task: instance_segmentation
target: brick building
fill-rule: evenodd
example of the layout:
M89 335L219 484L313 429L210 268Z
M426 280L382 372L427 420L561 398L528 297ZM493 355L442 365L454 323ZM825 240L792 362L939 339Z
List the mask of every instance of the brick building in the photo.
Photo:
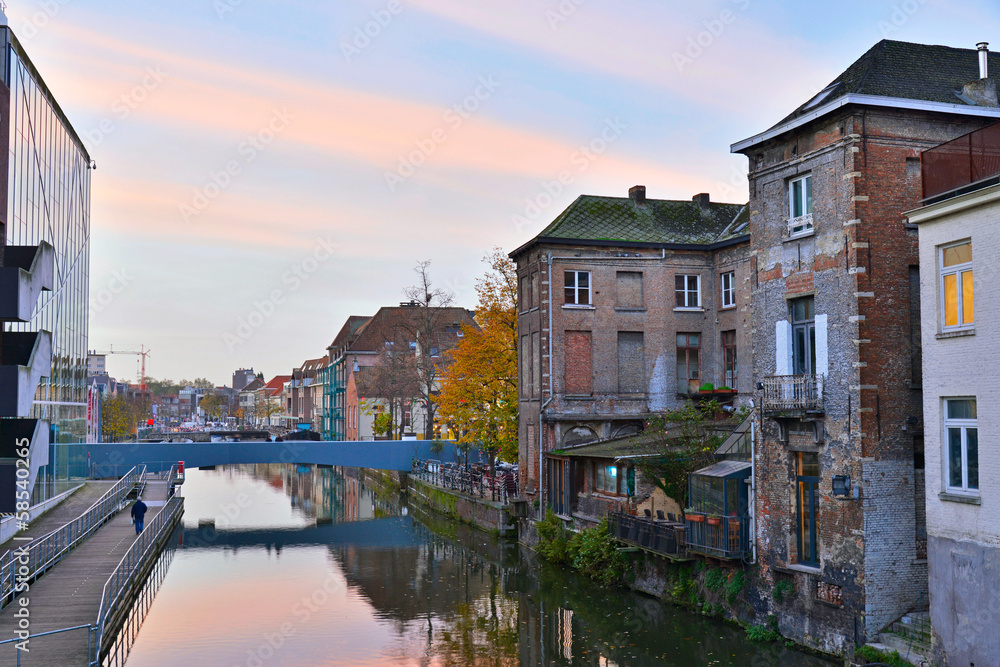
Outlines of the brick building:
M924 153L922 159L925 206L908 214L909 223L918 224L921 272L921 293L927 518L930 612L936 655L953 665L1000 665L1000 635L995 631L1000 607L1000 503L1000 450L997 440L1000 398L993 361L998 357L998 344L992 333L1000 330L1000 311L992 305L997 265L995 252L1000 252L1000 167L994 157L1000 150L1000 124L994 124Z
M627 197L580 196L536 237L510 254L517 265L519 285L519 436L520 486L530 496L539 497L539 471L544 469L544 502L570 513L579 494L593 492L600 473L593 465L574 465L573 456L539 456L546 452L639 433L649 415L675 407L707 382L749 393L752 389L749 354L749 222L744 205L712 203L707 194L696 195L691 202L646 199L644 186L634 186ZM620 500L629 496L625 485L603 488L598 495Z
M762 590L758 601L761 613L775 613L783 635L835 654L875 638L890 622L928 602L924 492L919 280L916 231L904 223L903 212L916 207L921 199L920 151L1000 118L994 78L979 75L977 51L883 40L878 43L823 90L769 130L731 146L749 159L754 377L762 390L754 394L760 415L756 462L757 554L763 578L771 585L783 579L795 585L795 598L780 605ZM1000 58L983 54L997 72Z

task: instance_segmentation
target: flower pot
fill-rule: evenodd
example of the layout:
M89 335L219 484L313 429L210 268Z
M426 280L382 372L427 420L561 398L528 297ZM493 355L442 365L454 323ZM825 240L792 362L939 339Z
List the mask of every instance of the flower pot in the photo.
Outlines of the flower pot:
M686 517L687 521L696 523L703 522L706 518L702 515L689 515Z
M720 525L721 521L719 517L709 517L706 522L710 525L716 526Z

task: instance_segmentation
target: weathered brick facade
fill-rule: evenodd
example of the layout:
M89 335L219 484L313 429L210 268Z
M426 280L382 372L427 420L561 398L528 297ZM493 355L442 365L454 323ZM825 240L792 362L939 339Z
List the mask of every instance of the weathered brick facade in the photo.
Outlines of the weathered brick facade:
M815 374L822 376L822 406L817 410L787 410L768 405L761 391L755 397L762 409L756 459L758 557L764 580L772 584L782 578L793 580L797 593L793 601L779 606L761 594L766 611L777 615L782 634L819 649L840 653L873 638L888 624L927 601L926 535L923 527L922 456L914 457L915 448L922 448L920 351L911 275L918 263L915 231L904 226L902 213L920 204L920 151L981 125L985 120L912 109L847 105L775 136L733 147L749 157L753 260L757 268L752 295L754 378L794 374L795 341L781 330L791 331L790 304L794 298L812 297L815 309ZM806 563L798 551L801 516L795 466L798 454L817 455L819 468L815 518L818 563ZM813 231L790 233L790 183L811 174ZM833 476L848 476L852 487L846 495L833 495Z
M544 451L595 440L604 440L640 431L650 415L679 405L692 387L695 392L703 382L726 385L721 335L723 331L734 332L737 355L736 390L745 396L751 393L748 235L731 234L721 243L673 243L669 223L664 223L663 242L617 241L548 237L543 234L511 254L517 263L519 280L520 412L519 437L520 481L527 494L536 498L539 488L539 434ZM698 375L681 393L678 378L678 333L699 334ZM589 303L582 305L565 303L566 271L586 272L589 277ZM701 301L698 308L677 308L676 281L678 276L697 276ZM707 195L698 195L693 202L667 202L717 215L723 206L729 222L743 209L740 205L709 203ZM572 472L567 464L563 488L589 494L589 476ZM721 275L733 272L732 306L723 307ZM611 200L617 209L655 205L658 201L603 198ZM584 514L602 511L589 506ZM637 361L630 366L630 353Z

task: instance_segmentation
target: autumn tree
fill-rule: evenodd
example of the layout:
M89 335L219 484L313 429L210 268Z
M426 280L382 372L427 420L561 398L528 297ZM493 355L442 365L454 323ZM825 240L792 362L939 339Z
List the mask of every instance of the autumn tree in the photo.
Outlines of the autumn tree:
M228 400L223 396L212 393L203 395L198 405L208 417L217 419L221 418L222 414L228 410L229 404Z
M478 444L492 458L497 456L506 461L516 461L518 454L517 427L518 423L517 366L517 286L516 265L497 247L483 259L491 268L477 283L478 304L475 317L478 327L463 326L464 335L456 347L449 352L450 362L445 371L438 400L441 417L458 432L460 443Z
M366 398L362 407L365 414L375 417L373 429L377 435L383 435L391 439L401 435L403 424L402 416L406 406L420 396L420 378L418 374L416 354L410 349L405 335L393 340L386 340L377 363L366 369L367 376L362 383L362 389Z

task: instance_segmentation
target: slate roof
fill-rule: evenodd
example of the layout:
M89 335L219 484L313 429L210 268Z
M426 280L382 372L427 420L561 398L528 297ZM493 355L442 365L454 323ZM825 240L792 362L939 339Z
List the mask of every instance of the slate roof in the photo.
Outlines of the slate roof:
M640 204L627 197L616 197L581 195L536 237L535 241L577 240L648 243L652 244L709 245L745 236L750 232L744 222L750 222L746 205L708 202L704 206L695 201L646 199Z
M423 310L417 307L397 306L399 307L383 307L359 330L356 339L348 346L351 352L379 352L384 348L387 341L398 341L402 342L413 340L410 331L419 327L419 321ZM471 312L461 307L434 308L433 318L437 328L435 335L435 342L441 351L449 348L457 342L460 325L476 326Z
M340 349L351 342L356 337L358 330L364 326L371 318L371 316L355 316L348 316L348 318L327 349L331 351L330 358L336 357Z
M964 85L979 79L978 49L921 44L890 40L883 40L877 43L830 83L839 85L828 93L818 104L810 107L810 99L775 125L777 127L818 107L848 94L856 94L973 106L958 96ZM989 78L1000 85L1000 52L990 52L988 60Z

